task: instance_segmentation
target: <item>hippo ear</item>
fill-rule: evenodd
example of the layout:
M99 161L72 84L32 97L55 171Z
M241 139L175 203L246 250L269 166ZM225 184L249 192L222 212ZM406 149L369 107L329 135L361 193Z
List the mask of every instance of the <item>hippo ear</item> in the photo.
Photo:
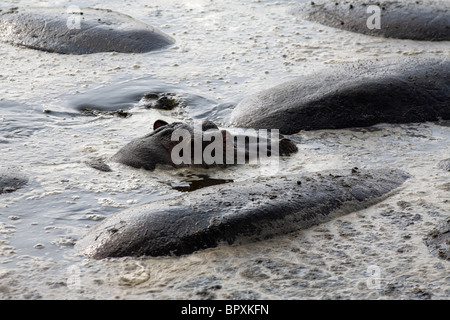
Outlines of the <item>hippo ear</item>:
M202 122L202 131L213 130L211 129L215 130L219 130L218 129L217 125L213 122L209 120L206 120Z
M168 124L168 123L162 120L156 120L153 126L153 130L155 130L159 128Z

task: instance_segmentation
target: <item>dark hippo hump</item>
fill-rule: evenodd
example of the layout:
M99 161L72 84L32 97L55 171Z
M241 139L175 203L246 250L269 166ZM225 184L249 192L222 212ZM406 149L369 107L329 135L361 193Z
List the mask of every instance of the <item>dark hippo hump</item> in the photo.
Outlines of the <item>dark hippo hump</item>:
M352 171L348 170L289 176L258 178L245 181L207 187L166 200L162 200L125 210L104 220L93 228L77 242L76 247L86 256L98 259L112 257L149 255L154 256L174 254L179 255L218 245L222 240L232 244L236 239L258 240L304 228L326 221L343 214L362 209L382 200L388 193L401 185L408 178L405 173L393 170Z
M412 1L365 1L315 0L306 3L302 3L293 13L306 20L320 23L324 25L359 33L376 36L382 36L390 38L437 41L446 40L450 40L450 6L448 1L434 1L430 0ZM367 20L373 15L372 11L367 12L369 5L377 5L380 9L380 29L369 29L367 25Z
M161 120L157 120L154 125L154 131L142 137L134 139L119 150L111 159L112 161L136 168L142 168L146 170L154 170L157 165L168 165L174 168L182 167L186 165L207 168L227 166L229 164L236 164L238 153L242 154L247 162L250 158L258 160L258 152L254 151L264 143L255 136L257 146L251 149L249 142L239 145L236 144L234 138L238 136L232 135L225 130L220 131L216 124L208 120L202 122L201 131L201 136L197 137L200 140L202 153L210 143L212 135L219 132L223 140L223 160L207 164L203 159L198 163L194 163L194 153L196 151L191 149L191 164L175 164L172 159L172 150L180 141L172 141L172 135L178 130L183 130L190 135L190 147L194 147L192 143L195 139L194 134L195 129L190 125L180 122L176 122L169 124ZM280 135L278 143L278 151L280 156L286 156L294 153L298 151L296 144L291 140ZM227 152L226 147L226 139L232 139L234 148L231 151L234 158L234 163L226 163ZM89 166L102 171L110 171L109 167L101 161L94 160L87 162ZM273 139L268 149L271 153Z
M332 129L369 126L379 123L402 123L435 121L441 118L450 120L450 60L410 58L411 59L397 59L346 64L325 68L318 72L280 85L248 97L239 103L232 113L231 122L234 126L262 129L279 129L282 134L294 134L301 130Z
M21 174L13 171L9 170L0 169L0 194L5 193L10 193L15 191L19 189L25 185L28 181L28 179Z
M172 38L151 26L136 20L129 16L109 10L82 8L78 13L67 8L60 8L28 8L12 9L6 12L0 12L0 40L12 44L45 51L66 54L86 54L102 52L141 53L159 49L174 43ZM73 23L78 18L80 28L76 28L77 24Z

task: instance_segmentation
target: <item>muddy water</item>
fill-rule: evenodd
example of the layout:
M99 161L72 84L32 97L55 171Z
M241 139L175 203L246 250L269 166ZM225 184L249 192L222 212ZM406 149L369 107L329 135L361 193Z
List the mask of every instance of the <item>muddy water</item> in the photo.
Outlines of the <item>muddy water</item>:
M146 54L120 54L110 53L79 56L52 54L0 44L0 148L1 166L19 170L30 178L27 186L13 193L0 195L0 298L5 299L77 299L81 298L130 299L254 299L355 299L448 299L450 292L449 263L430 254L423 241L424 236L450 215L449 173L437 167L439 161L450 157L450 125L446 122L402 125L381 125L364 129L302 132L292 137L298 144L299 152L291 158L282 159L278 173L255 166L248 166L214 170L159 170L147 172L111 164L112 172L99 172L84 164L91 159L107 159L131 139L148 133L156 119L175 120L210 119L225 127L232 108L247 95L313 71L325 65L365 59L382 59L395 56L450 56L449 42L428 43L370 37L333 29L298 20L288 12L296 2L282 1L193 1L183 4L172 1L139 1L78 2L78 6L106 8L122 12L153 25L176 38L177 44L167 49ZM97 261L85 259L74 251L73 245L80 236L99 221L123 209L178 194L176 189L194 179L238 180L259 175L305 172L353 167L364 168L392 167L404 170L412 175L401 190L380 204L310 229L256 243L230 246L224 245L182 257L126 258ZM167 92L184 103L180 108L168 111L143 108L139 103L140 96L150 92ZM84 115L79 110L90 105L107 111L123 109L131 116L123 117L114 113ZM6 1L1 7L36 5L35 1ZM64 1L41 1L39 5L75 5Z

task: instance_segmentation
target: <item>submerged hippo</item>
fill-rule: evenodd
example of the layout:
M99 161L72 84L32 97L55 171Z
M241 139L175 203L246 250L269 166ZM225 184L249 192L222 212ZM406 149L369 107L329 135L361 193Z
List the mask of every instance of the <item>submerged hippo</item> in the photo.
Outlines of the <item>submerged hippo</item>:
M428 246L430 252L438 257L447 261L450 261L450 218L448 218L441 222L438 227L429 232L424 239L425 244Z
M101 52L141 53L159 49L174 43L174 39L151 26L136 20L129 16L109 10L85 8L81 9L75 6L66 8L62 7L50 8L13 8L6 11L0 11L0 40L12 44L45 51L66 54L87 54Z
M408 177L405 173L393 170L365 170L354 170L333 171L310 174L294 174L287 176L266 177L208 187L180 195L173 198L154 202L122 211L106 219L91 229L77 242L76 247L82 254L97 259L112 257L149 255L154 256L175 254L180 255L215 246L224 241L231 244L238 240L257 240L302 229L369 206L382 200L403 183Z
M364 34L391 38L436 41L442 40L446 41L450 40L450 6L448 1L434 1L430 0L410 1L399 0L383 1L376 1L370 0L366 1L346 0L314 0L300 5L292 12L302 18L328 26Z
M310 75L301 77L248 97L239 103L232 113L231 124L239 127L280 129L282 134L293 134L303 130L347 128L369 126L379 123L403 123L433 121L450 118L450 59L411 58L409 59L397 59L346 64L325 68Z
M245 163L251 163L259 157L264 145L270 155L275 155L277 150L279 155L288 155L297 151L296 145L290 140L280 135L277 139L266 139L264 144L261 136L244 139L233 139L239 137L226 130L220 130L212 121L204 121L198 129L185 123L180 122L168 123L158 119L153 126L154 131L144 136L131 141L116 153L110 160L136 168L142 168L148 170L154 170L157 165L168 165L176 168L185 165L197 165L207 168L212 166Z

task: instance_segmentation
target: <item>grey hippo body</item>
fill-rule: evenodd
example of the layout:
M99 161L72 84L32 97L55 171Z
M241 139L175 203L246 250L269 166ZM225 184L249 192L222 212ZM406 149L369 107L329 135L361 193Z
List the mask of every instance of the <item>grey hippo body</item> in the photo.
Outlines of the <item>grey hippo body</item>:
M118 151L110 160L119 163L136 168L142 168L146 170L154 170L157 165L167 165L175 168L186 165L197 165L205 168L214 167L221 164L217 161L214 163L206 163L202 157L201 162L195 163L194 136L194 126L181 122L174 122L169 124L161 120L157 120L154 124L153 131L147 135L134 139ZM205 121L198 127L200 146L202 152L216 139L209 136L217 132L220 140L221 138L223 155L221 161L224 165L228 163L225 159L226 155L227 140L233 139L232 143L233 165L237 157L237 146L234 142L234 136L230 134L228 130L220 130L212 121ZM178 131L183 131L188 134L188 146L191 156L183 164L175 163L172 157L172 150L183 140L177 140L173 141L172 136ZM288 155L297 152L297 147L292 141L280 135L277 143L280 155ZM249 142L242 148L247 162L251 157L251 149L249 152ZM259 140L255 142L259 144ZM206 139L207 135L210 138Z
M151 255L151 256L188 254L198 250L216 246L222 242L233 243L237 240L254 241L302 229L369 206L380 201L401 185L408 177L405 173L393 170L381 170L349 170L259 178L216 186L208 187L163 200L124 210L106 219L91 229L77 242L76 247L82 254L95 259L114 257Z
M375 1L371 0L365 1L314 0L299 5L293 12L293 13L301 18L328 26L354 32L375 36L382 36L390 38L436 41L446 41L450 40L450 5L448 1L434 1L430 0L408 1L403 0L397 1ZM373 20L379 12L379 26L377 26ZM371 8L371 5L375 6L375 9Z
M301 77L247 97L236 106L231 115L231 124L238 127L279 129L282 134L294 134L301 130L332 129L369 126L380 123L406 123L432 121L443 119L450 119L450 59L415 58L385 59L381 61L369 61L358 63L350 63L324 68L312 74Z
M0 40L12 44L45 51L66 54L86 54L102 52L140 53L160 49L174 43L174 39L153 27L142 22L136 20L129 16L109 10L84 8L75 11L73 7L58 7L54 8L14 8L7 11L0 11Z

